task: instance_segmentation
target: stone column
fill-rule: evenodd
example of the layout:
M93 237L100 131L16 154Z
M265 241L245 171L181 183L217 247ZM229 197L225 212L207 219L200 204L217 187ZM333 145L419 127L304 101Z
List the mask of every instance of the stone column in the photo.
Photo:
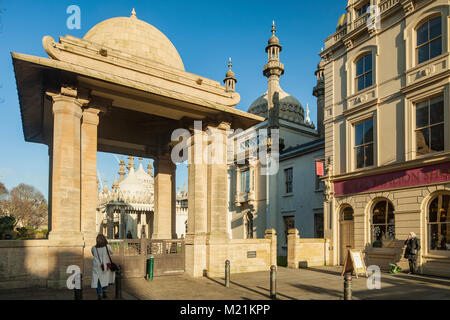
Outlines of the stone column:
M298 259L296 255L297 249L296 251L297 243L297 239L299 239L299 231L296 229L289 229L288 231L287 258L287 264L288 268L292 268L297 269L298 267Z
M264 238L267 239L269 239L271 242L270 255L270 264L276 266L277 264L277 235L275 229L270 229L266 230Z
M227 197L228 192L227 177L227 131L230 127L229 123L223 122L217 127L209 129L212 134L209 147L210 160L208 164L208 222L209 240L224 240L229 238L227 227L228 208Z
M82 240L80 230L80 198L81 194L80 187L80 132L82 109L81 111L82 104L74 97L62 95L53 96L54 132L53 142L52 185L52 226L51 239L60 236L65 239L68 237L78 240Z
M203 130L194 129L189 148L188 173L188 228L185 243L185 272L189 275L195 277L201 277L203 272L206 268L206 247L207 221L207 211L208 207L207 196L207 182L208 168L202 157L204 148L206 147Z
M99 122L99 114L100 110L92 108L88 108L83 111L81 130L81 230L86 241L92 242L95 238L97 234L95 226L95 214L98 202L97 177L97 129Z
M84 243L81 231L81 207L80 203L81 195L80 187L81 183L80 174L81 135L80 131L82 111L82 103L77 98L77 91L73 89L62 88L62 94L53 95L53 114L54 118L53 137L52 186L51 200L52 204L52 230L49 235L49 274L48 287L65 287L67 276L67 267L71 265L77 265L82 268L83 247Z
M171 160L170 154L166 154L157 158L154 163L156 176L154 182L155 213L154 224L154 232L153 239L172 239L172 218L173 214L172 212L175 208L174 204L175 198L173 187L173 181L172 177L175 172L175 166Z
M107 239L114 239L114 207L108 206L107 209Z
M208 189L207 193L208 197L208 210L207 214L208 220L207 253L207 268L211 275L221 272L224 261L230 259L228 251L228 246L230 238L227 228L228 209L227 202L227 192L228 188L227 181L227 131L230 127L230 123L222 122L216 127L208 127L210 132L208 150Z

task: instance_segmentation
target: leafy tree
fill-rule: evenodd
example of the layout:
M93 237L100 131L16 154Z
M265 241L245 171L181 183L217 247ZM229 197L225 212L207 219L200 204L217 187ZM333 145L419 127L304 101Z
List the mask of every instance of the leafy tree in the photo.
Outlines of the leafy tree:
M47 202L42 194L37 189L32 186L21 184L10 191L7 206L8 214L16 219L16 225L19 224L25 227L30 226L34 228L39 228L48 222L48 207Z
M0 216L3 216L7 214L6 205L7 200L9 193L4 184L0 182Z
M16 224L16 221L14 217L8 216L2 216L4 217L0 217L0 239L3 239L5 235L13 231Z

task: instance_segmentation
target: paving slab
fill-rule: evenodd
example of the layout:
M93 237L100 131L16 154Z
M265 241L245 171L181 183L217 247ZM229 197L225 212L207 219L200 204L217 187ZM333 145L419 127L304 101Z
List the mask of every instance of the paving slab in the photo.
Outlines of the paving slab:
M124 288L131 294L139 299L154 300L265 300L270 299L269 294L270 287L269 278L270 272L255 272L257 273L235 274L231 275L230 289L224 286L224 278L192 278L185 275L160 277L150 281L143 279L129 279L124 281ZM427 299L450 300L450 279L416 275L399 274L393 275L386 273L381 273L381 290L370 290L367 286L367 277L352 278L353 300L422 300ZM341 267L328 267L301 269L289 269L279 267L277 273L277 298L281 300L343 300L343 278L341 274Z

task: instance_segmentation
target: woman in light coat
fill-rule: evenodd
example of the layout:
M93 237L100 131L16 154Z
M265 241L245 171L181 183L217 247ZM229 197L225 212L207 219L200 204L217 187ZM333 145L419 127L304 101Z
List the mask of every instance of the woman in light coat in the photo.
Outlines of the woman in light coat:
M115 272L112 272L109 267L111 264L110 256L109 255L113 254L113 251L109 245L104 235L100 234L96 237L96 245L92 247L91 251L94 258L93 261L93 273L92 277L91 288L96 288L98 297L99 300L107 298L107 293L108 285L114 283L115 277Z

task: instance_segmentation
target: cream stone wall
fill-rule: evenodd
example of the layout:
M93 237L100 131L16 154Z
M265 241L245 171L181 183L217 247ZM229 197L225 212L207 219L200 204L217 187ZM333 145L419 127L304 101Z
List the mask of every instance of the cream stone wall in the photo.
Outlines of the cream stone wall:
M0 242L0 289L10 289L36 287L46 287L49 274L53 271L49 266L49 240L6 240Z
M224 276L225 264L226 259L230 261L230 273L243 273L263 271L269 271L272 265L277 265L277 256L276 252L277 242L276 234L274 230L267 230L264 239L237 239L225 241L221 244L211 245L207 246L207 250L209 255L208 264L208 276L217 277ZM247 257L249 252L256 252L256 258L251 258Z
M327 239L304 239L299 237L299 231L296 229L290 229L288 236L288 249L287 260L288 268L299 268L300 264L306 267L313 267L329 265L329 257L330 241Z
M355 18L354 9L355 2L349 2L347 26L325 39L325 50L320 54L324 62L325 96L325 151L327 175L324 179L327 186L327 200L324 204L324 236L330 240L330 259L332 264L340 265L340 217L344 206L351 205L354 211L354 246L365 251L367 263L387 268L388 263L397 262L406 267L402 252L402 245L409 232L414 231L421 238L423 251L419 260L422 272L439 275L449 274L447 253L428 253L426 221L429 200L437 190L449 190L449 183L444 183L377 192L367 192L338 197L334 195L333 183L360 177L370 180L372 175L394 172L407 168L419 168L423 166L450 161L450 107L449 45L450 24L449 20L450 6L447 0L375 0L370 3L380 7L381 29L369 31L365 22L366 16ZM445 139L445 148L443 152L420 156L415 153L415 115L413 111L415 104L441 93L444 97ZM370 236L370 221L373 206L377 199L389 199L394 206L396 241L383 248L373 248ZM442 54L418 65L416 54L416 30L426 20L437 16L442 16ZM374 118L374 167L356 169L354 143L354 124L369 118ZM372 53L373 85L360 91L356 91L356 61L367 53Z

